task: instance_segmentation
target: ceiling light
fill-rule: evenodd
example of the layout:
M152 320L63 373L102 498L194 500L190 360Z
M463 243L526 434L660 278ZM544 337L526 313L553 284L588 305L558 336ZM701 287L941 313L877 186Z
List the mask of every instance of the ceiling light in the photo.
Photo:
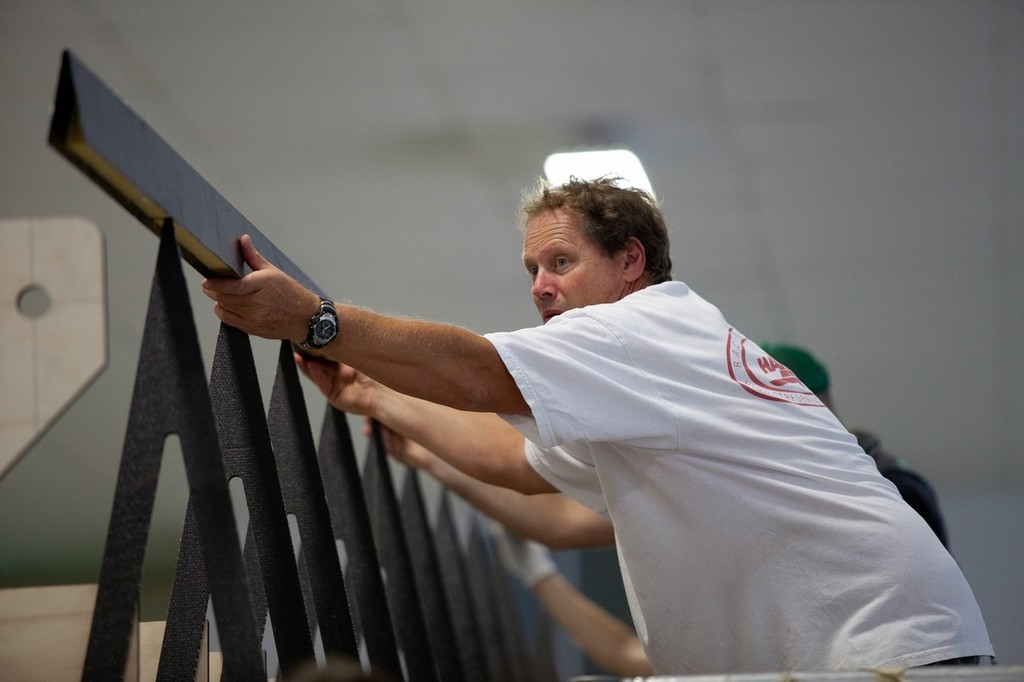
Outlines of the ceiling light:
M645 190L653 196L654 193L649 180L638 157L633 152L623 149L613 149L555 153L548 156L544 164L544 173L550 183L563 184L573 177L586 180L592 180L608 175L620 176L624 181L618 184Z

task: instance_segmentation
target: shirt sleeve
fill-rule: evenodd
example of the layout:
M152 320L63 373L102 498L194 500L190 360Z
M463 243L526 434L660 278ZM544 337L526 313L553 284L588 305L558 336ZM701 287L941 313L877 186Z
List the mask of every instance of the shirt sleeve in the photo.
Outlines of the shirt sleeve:
M617 441L650 448L674 448L680 439L671 409L658 391L647 370L635 362L633 352L643 353L621 331L580 310L567 312L541 327L485 335L498 352L530 408L536 428L532 436L526 424L512 423L528 438L546 447L577 442Z
M542 448L529 440L525 440L525 454L532 467L547 481L597 513L608 519L607 507L594 466L575 458L560 448Z

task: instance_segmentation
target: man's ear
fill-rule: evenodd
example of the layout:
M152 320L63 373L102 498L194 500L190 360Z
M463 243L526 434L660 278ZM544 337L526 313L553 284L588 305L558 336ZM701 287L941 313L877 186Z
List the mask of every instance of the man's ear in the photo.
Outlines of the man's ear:
M635 237L631 237L627 243L623 251L623 258L622 262L624 278L626 281L631 283L637 281L643 276L646 266L646 256L643 244Z

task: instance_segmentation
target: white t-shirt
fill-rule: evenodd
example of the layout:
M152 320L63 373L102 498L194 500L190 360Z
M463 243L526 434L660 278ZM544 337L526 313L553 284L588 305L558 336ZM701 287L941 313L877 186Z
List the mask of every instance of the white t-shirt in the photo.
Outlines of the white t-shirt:
M829 410L789 372L726 323L720 312L679 281L643 288L618 302L568 311L541 327L489 335L532 411L532 417L504 415L527 438L526 453L531 464L550 483L613 521L622 572L635 625L653 666L661 675L810 670L848 670L885 666L913 666L961 656L993 654L979 608L959 568L919 515L908 506Z

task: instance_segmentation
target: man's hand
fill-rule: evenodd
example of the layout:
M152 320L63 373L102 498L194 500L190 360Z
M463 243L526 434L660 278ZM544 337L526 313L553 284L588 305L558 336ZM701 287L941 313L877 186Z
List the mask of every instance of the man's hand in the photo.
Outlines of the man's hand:
M252 335L270 339L288 339L299 344L307 338L309 319L319 310L319 297L269 262L255 249L248 234L238 240L243 258L253 271L240 279L206 279L202 284L203 292L214 301L214 312L222 322Z
M297 353L294 357L298 368L317 386L333 407L344 412L374 417L379 393L388 390L377 382L356 371L351 367L337 362L306 357Z

